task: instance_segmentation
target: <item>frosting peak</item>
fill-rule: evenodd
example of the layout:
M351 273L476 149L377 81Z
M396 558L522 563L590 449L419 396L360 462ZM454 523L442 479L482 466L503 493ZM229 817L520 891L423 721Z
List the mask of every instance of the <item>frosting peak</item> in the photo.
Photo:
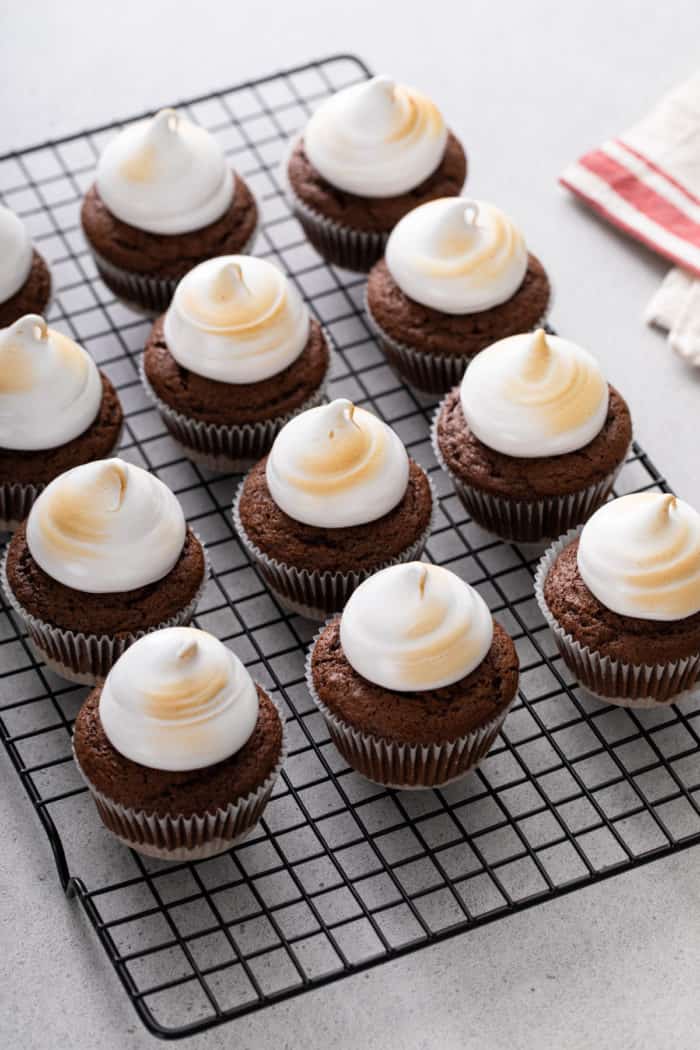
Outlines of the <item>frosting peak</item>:
M311 163L331 184L347 192L369 197L388 197L405 193L425 180L440 164L447 141L447 129L439 110L428 98L411 88L397 84L388 76L378 76L342 90L323 102L313 114L304 132L304 147Z
M343 611L340 627L341 644L346 657L355 670L365 678L385 688L400 691L423 691L449 685L470 673L481 663L491 646L493 635L493 620L484 600L475 590L450 571L435 565L416 562L387 568L370 577L354 591Z
M102 384L98 369L88 353L65 335L48 327L44 318L29 313L7 328L0 330L0 448L32 451L58 447L83 433L94 421L99 411L102 398Z
M462 410L470 428L479 440L492 449L514 457L539 457L563 454L581 448L593 440L603 427L608 411L609 389L597 363L590 353L575 344L556 336L547 335L541 330L510 337L493 344L476 356L465 373L460 390Z
M99 704L100 719L111 744L127 758L148 767L168 771L188 771L215 764L234 754L247 742L257 722L259 705L257 690L250 676L236 655L210 634L190 627L173 627L149 633L130 646L110 671L103 686Z
M661 621L680 620L700 611L700 514L683 501L669 494L638 493L621 497L604 505L590 518L581 533L577 557L580 574L588 588L603 605L622 615Z
M403 498L408 483L409 463L405 448L394 431L376 416L341 397L329 404L305 411L288 422L279 433L268 458L266 473L269 491L279 507L297 521L325 528L343 527L373 521L387 513Z
M164 334L169 350L180 365L195 373L218 381L239 384L257 382L282 372L301 354L309 338L310 313L295 285L271 262L251 256L233 255L210 259L190 270L179 283L164 321Z
M27 279L32 266L33 248L29 235L24 224L16 214L4 206L0 206L0 303L8 300L20 289Z
M69 587L91 593L111 593L128 591L159 580L171 570L180 556L185 541L186 525L181 507L173 493L158 479L141 468L114 458L78 466L64 473L49 484L34 503L27 522L27 542L33 558L51 577Z
M401 219L390 234L386 248L386 262L392 277L406 295L420 303L449 314L463 314L486 310L511 298L521 285L527 269L528 253L523 237L508 217L493 205L483 201L450 197L431 201L414 209Z
M219 144L210 133L188 121L173 109L163 109L152 118L129 126L107 145L100 158L97 170L97 188L107 208L122 221L148 232L172 235L199 229L217 220L230 205L234 190L233 176Z

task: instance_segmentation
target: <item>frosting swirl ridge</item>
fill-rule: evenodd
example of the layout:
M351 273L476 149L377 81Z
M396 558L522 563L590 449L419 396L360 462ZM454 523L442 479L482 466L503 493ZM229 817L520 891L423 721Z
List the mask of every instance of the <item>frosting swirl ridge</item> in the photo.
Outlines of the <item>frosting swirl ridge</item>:
M32 266L33 248L27 229L19 217L7 207L0 206L0 303L9 299L20 289L27 279Z

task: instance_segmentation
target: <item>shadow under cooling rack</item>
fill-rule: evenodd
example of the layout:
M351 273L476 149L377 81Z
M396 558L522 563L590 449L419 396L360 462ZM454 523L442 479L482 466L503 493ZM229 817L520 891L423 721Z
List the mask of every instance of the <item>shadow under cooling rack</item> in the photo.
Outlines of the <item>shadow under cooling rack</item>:
M288 721L291 755L261 824L246 843L219 859L173 866L147 861L120 846L104 831L71 761L70 731L85 691L65 684L35 661L21 628L6 608L0 616L0 726L3 742L51 841L63 885L79 900L122 984L149 1030L165 1038L190 1034L700 841L700 713L687 701L663 711L637 712L603 706L570 681L532 596L533 552L496 541L469 521L434 459L427 434L432 405L397 382L372 338L361 313L363 280L326 266L306 243L282 196L278 167L287 140L302 126L319 98L369 74L354 57L337 56L180 105L194 120L212 130L261 201L264 223L257 249L289 272L336 343L330 392L368 405L396 429L414 457L428 469L441 499L426 558L449 567L477 588L517 643L522 669L520 696L494 749L476 774L442 791L403 793L383 790L349 771L335 750L303 684L303 660L314 626L284 613L270 596L236 539L229 511L236 478L214 476L182 459L137 381L137 363L150 323L117 302L98 278L78 225L80 200L93 178L95 159L117 124L0 159L0 193L5 203L20 213L54 273L54 296L49 321L84 343L117 387L128 416L120 455L153 471L178 494L187 516L209 547L214 572L195 622L224 639L282 705ZM636 446L619 480L618 491L668 488L645 454Z

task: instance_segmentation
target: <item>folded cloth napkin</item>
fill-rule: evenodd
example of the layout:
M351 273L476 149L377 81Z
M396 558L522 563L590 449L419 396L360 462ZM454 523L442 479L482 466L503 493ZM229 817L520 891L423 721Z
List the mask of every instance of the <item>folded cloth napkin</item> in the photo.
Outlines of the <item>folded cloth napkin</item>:
M663 97L648 115L618 138L607 141L600 148L586 154L563 172L560 182L612 223L676 264L648 305L644 319L669 331L669 341L673 349L694 364L700 365L700 72Z

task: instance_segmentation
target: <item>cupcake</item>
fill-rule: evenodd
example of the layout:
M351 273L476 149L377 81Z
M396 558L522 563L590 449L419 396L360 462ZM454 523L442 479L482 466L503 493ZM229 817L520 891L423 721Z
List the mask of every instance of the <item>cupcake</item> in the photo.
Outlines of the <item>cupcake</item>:
M307 683L312 697L325 719L333 742L349 765L375 782L398 789L441 787L473 770L491 748L517 692L519 664L515 646L506 631L496 623L480 594L446 568L416 562L387 568L362 583L351 596L341 616L328 621L314 641L307 664Z
M44 312L50 299L51 287L50 271L44 259L33 246L25 226L16 214L7 208L0 205L0 328L6 328L27 313L40 314Z
M109 379L99 371L88 353L64 334L49 328L40 316L29 314L0 331L0 531L12 530L27 516L36 497L45 486L65 470L112 454L120 439L123 416L119 398Z
M8 545L2 564L1 577L6 599L25 624L35 648L50 668L71 681L92 684L104 677L120 654L141 635L162 627L189 623L208 576L203 546L187 526L178 500L162 482L146 471L116 458L74 467L51 482L37 498L26 521L19 526Z
M285 608L310 618L323 619L330 613L341 609L359 583L381 567L418 558L430 533L434 497L425 471L409 457L399 437L380 418L342 398L295 416L279 433L268 456L253 467L240 486L233 506L234 520L240 539L271 591Z
M466 159L461 144L448 129L438 108L426 96L383 75L343 89L321 103L292 147L286 166L286 179L291 206L312 245L328 261L347 268L366 272L382 255L388 234L405 213L426 201L459 194L466 178Z
M474 521L505 539L533 543L558 535L587 519L607 498L630 447L632 432L629 410L622 396L606 382L593 355L575 344L540 330L503 339L480 353L467 370L461 383L442 400L434 419L432 435L436 458L451 478L457 494Z
M209 132L195 125L171 109L163 109L153 117L127 127L107 145L98 162L96 180L84 199L81 214L82 227L103 281L118 296L136 306L153 312L166 309L179 279L196 264L217 255L251 250L258 218L256 202L244 180L229 168L219 143Z
M230 849L260 819L284 759L284 729L275 705L262 687L255 684L237 656L209 633L186 627L170 627L144 636L120 657L103 682L89 694L76 719L73 742L75 759L107 829L126 845L143 854L166 860L188 860L204 858Z
M646 492L621 497L601 507L581 529L569 531L546 551L537 569L534 591L540 608L552 631L563 660L583 687L607 702L629 707L653 707L669 704L697 685L700 674L700 513L672 495Z
M408 213L394 228L387 243L385 257L372 268L366 290L367 316L393 369L403 379L424 393L444 393L460 381L468 364L480 351L498 340L542 325L550 302L550 283L540 260L528 251L523 237L508 217L492 204L453 197L429 202Z
M310 318L309 310L292 282L271 262L247 256L227 256L206 261L189 272L180 282L168 311L155 323L144 353L142 379L147 393L155 402L170 432L190 459L215 470L243 471L268 452L280 427L295 414L323 400L330 357L328 343L318 322Z

